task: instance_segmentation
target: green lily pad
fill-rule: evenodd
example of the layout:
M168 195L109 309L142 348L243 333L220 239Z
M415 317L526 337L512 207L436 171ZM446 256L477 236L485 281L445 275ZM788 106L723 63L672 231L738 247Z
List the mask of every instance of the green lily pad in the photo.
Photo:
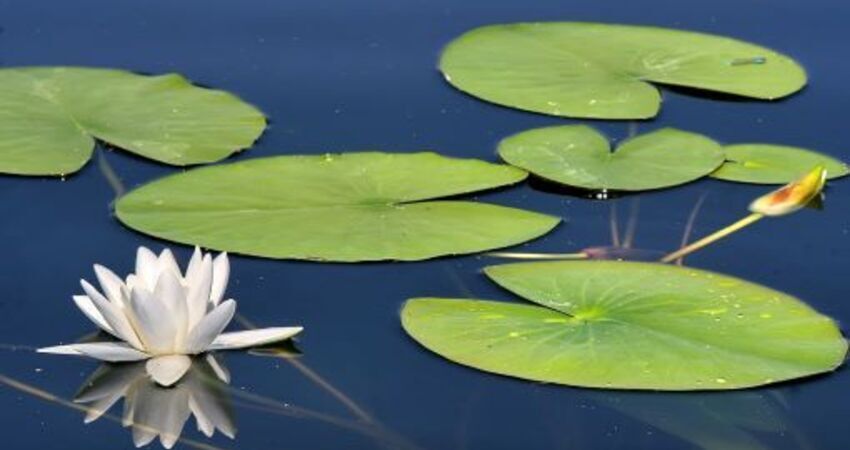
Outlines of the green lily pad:
M408 300L402 311L402 325L412 337L427 348L451 360L481 370L538 381L586 387L665 390L710 390L747 388L834 370L843 362L848 346L834 322L792 296L746 281L701 270L654 263L598 261L511 264L488 267L485 273L501 286L539 305L478 300L423 298Z
M517 244L537 237L549 231L559 222L558 218L522 210L468 201L425 201L509 185L523 180L528 174L518 169L479 161L449 158L432 153L398 154L365 152L318 156L287 156L256 159L232 164L201 168L155 181L131 192L118 201L116 208L118 218L129 227L164 239L255 256L349 262L379 260L420 260L444 255L470 253Z
M79 170L91 157L96 139L146 158L168 164L180 166L218 161L241 149L249 147L261 134L265 126L265 117L257 109L226 92L196 87L179 75L145 76L118 70L60 67L0 68L0 173L24 175L65 175Z
M789 95L801 89L806 83L805 71L792 59L769 49L727 37L655 27L569 22L523 23L485 26L465 33L447 46L440 60L440 68L448 82L464 92L494 103L535 112L559 116L610 119L636 119L654 117L660 108L660 94L651 83L681 86L760 99L775 99Z
M845 176L849 173L847 165L841 161L824 154L801 148L766 144L739 144L725 147L726 161L719 169L710 175L715 178L731 181L764 184L784 184L795 180L818 165L823 165L827 172L827 177L831 179Z
M565 125L528 130L506 138L499 145L498 151L503 160L541 177L560 183L586 189L636 191L662 188L689 182L709 174L719 167L724 161L724 154L720 145L702 135L669 128L637 136L624 142L612 153L607 138L592 128L581 125Z

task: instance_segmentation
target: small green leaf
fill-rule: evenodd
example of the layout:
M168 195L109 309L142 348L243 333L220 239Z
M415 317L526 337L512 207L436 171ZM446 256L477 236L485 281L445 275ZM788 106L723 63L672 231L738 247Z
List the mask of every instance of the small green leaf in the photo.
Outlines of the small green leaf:
M791 58L766 48L722 36L654 27L570 22L524 23L485 26L468 32L451 42L442 55L439 66L447 81L462 91L491 102L520 109L559 116L608 119L636 119L656 116L660 105L660 94L651 83L682 86L760 99L775 99L789 95L801 89L806 83L805 71Z
M847 165L841 161L824 154L801 148L767 144L738 144L724 147L726 161L718 170L711 174L712 177L729 181L764 184L783 184L792 182L818 165L822 165L827 171L827 177L831 179L845 176L849 173Z
M255 159L232 164L201 168L155 181L131 192L119 200L116 207L117 217L129 227L164 239L255 256L349 262L380 260L419 260L445 255L470 253L517 244L537 237L549 231L559 222L558 218L522 210L468 201L425 201L509 185L523 180L528 174L515 168L480 161L449 158L432 153L398 154L366 152L318 156L289 156Z
M408 300L401 313L404 329L425 347L451 360L481 370L538 381L586 387L665 390L713 390L747 388L834 370L843 362L848 346L834 322L792 296L742 280L705 271L654 263L598 261L511 264L487 267L486 274L501 286L539 305L478 300L424 298Z
M568 125L535 129L519 133L502 140L498 149L500 156L509 164L525 169L538 176L567 185L594 190L608 189L612 190L635 191L662 188L685 183L702 177L710 173L723 163L724 156L720 145L702 135L668 128L649 133L627 140L612 152L607 139L593 128L580 125Z
M24 175L62 175L76 172L90 159L96 139L144 157L168 164L180 166L218 161L241 149L249 147L261 134L265 126L265 117L257 109L226 92L196 87L179 75L145 76L118 70L62 67L0 68L0 173Z

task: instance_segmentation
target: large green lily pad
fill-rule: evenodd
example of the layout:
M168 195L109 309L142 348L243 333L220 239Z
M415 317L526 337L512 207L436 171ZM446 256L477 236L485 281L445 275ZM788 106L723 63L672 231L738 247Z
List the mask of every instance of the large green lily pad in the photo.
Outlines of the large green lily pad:
M0 68L0 173L24 175L62 175L76 172L90 159L96 139L146 158L168 164L180 166L218 161L241 149L249 147L261 134L265 126L265 117L257 109L226 92L196 87L179 75L145 76L119 70L62 67Z
M818 165L822 165L827 170L827 177L831 179L845 176L849 173L847 165L841 161L824 154L801 148L768 144L738 144L725 147L726 161L719 169L711 174L712 177L730 181L765 184L784 184L795 180Z
M519 169L480 161L449 158L432 153L398 154L365 152L318 156L287 156L256 159L232 164L201 168L158 180L135 190L119 200L116 207L117 217L129 227L164 239L255 256L349 262L373 260L418 260L444 255L470 253L517 244L537 237L549 231L559 222L558 218L522 210L469 201L425 201L507 185L521 181L528 175Z
M450 43L441 57L440 68L449 82L462 91L491 102L520 109L559 116L610 119L635 119L655 117L660 106L660 93L651 83L682 86L760 99L775 99L789 95L801 89L806 83L805 71L791 58L766 48L726 37L679 30L640 26L569 22L523 23L486 26L469 31Z
M662 188L685 183L705 176L717 169L724 161L724 154L721 146L707 137L694 133L668 128L638 136L624 142L614 152L610 149L608 139L592 128L581 125L565 125L528 130L506 138L499 145L498 152L504 161L547 179L568 185L587 189L600 190L604 189L634 191Z
M429 298L409 299L401 313L404 329L425 347L451 360L481 370L533 380L585 387L666 390L709 390L747 388L834 370L843 362L848 346L834 322L792 296L736 278L690 268L652 263L599 261L524 263L487 267L486 274L500 285L539 305L478 300Z

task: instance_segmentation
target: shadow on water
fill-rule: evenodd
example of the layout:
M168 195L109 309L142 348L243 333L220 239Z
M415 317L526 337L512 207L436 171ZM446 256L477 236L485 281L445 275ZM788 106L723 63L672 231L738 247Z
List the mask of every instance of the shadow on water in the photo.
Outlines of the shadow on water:
M725 93L690 87L665 84L656 84L661 88L662 96L665 90L675 94L689 97L706 100L739 103L759 103L761 100L729 93Z
M540 385L538 408L523 411L529 420L545 427L536 431L548 448L597 448L602 433L607 433L605 423L599 421L600 414L608 418L608 412L614 412L621 448L697 448L707 450L767 450L775 447L776 441L792 442L793 448L808 450L815 448L803 431L795 426L785 399L778 390L749 390L714 392L671 392L582 390L565 388L570 397L565 405L565 396L554 395L546 385ZM467 448L466 439L480 432L477 427L487 425L473 419L487 415L485 411L497 408L481 390L471 393L460 413L456 433L460 448Z
M552 194L595 200L608 200L631 196L635 194L625 191L605 190L605 191L585 189L567 185L546 179L532 174L528 179L529 186L536 191Z
M771 436L791 437L795 442L796 448L805 449L811 448L804 435L794 428L788 414L784 400L778 393L769 391L741 391L737 392L685 393L625 392L588 392L588 397L597 404L652 427L657 430L702 449L767 449L773 447L764 441Z

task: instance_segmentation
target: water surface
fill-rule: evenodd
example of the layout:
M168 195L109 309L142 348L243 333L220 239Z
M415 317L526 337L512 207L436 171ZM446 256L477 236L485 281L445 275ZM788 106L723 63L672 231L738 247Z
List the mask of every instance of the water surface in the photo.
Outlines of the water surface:
M677 27L728 35L763 44L794 56L809 70L811 86L783 102L720 101L664 90L664 109L656 120L636 124L639 132L673 126L706 134L724 142L762 141L809 147L849 160L845 115L850 105L850 61L845 57L850 3L822 0L615 1L393 0L124 1L4 0L0 2L0 61L4 65L79 65L123 68L148 73L178 71L198 83L232 91L265 110L273 122L257 146L231 160L283 154L362 150L411 151L431 149L448 155L496 160L495 145L500 138L531 127L573 122L489 105L462 94L444 83L435 68L440 47L464 31L483 24L536 20L581 20ZM482 373L447 362L419 347L402 332L397 315L403 300L414 296L476 297L510 301L513 297L484 278L479 269L498 260L480 255L414 263L346 265L272 261L234 256L230 295L238 300L241 314L261 326L301 323L307 329L297 345L302 353L296 360L236 353L223 357L230 371L237 437L205 439L190 420L183 437L220 448L267 449L672 449L711 448L846 449L850 380L847 370L801 382L726 394L666 394L593 391L533 383ZM93 330L71 302L81 277L92 278L91 264L97 262L127 273L138 244L160 249L163 243L123 228L109 213L115 193L97 161L102 157L128 188L176 171L120 152L99 151L92 163L68 180L0 177L0 232L4 261L0 279L0 374L68 401L98 365L92 361L34 354L31 348L76 339ZM841 322L849 321L850 183L841 180L830 185L825 209L764 222L688 259L693 266L733 274L798 296ZM82 412L18 389L0 385L0 416L4 449L133 448L130 432L106 418L84 426ZM640 195L633 245L651 250L675 249L692 206L705 195L694 233L703 234L736 219L764 188L705 180L679 188ZM528 184L478 196L485 200L563 216L568 220L550 235L520 248L526 251L560 252L610 244L609 217L615 204L623 233L635 197L605 202L572 197ZM595 125L612 137L627 137L630 124L598 121ZM191 249L173 245L184 263ZM120 404L110 412L121 417Z

